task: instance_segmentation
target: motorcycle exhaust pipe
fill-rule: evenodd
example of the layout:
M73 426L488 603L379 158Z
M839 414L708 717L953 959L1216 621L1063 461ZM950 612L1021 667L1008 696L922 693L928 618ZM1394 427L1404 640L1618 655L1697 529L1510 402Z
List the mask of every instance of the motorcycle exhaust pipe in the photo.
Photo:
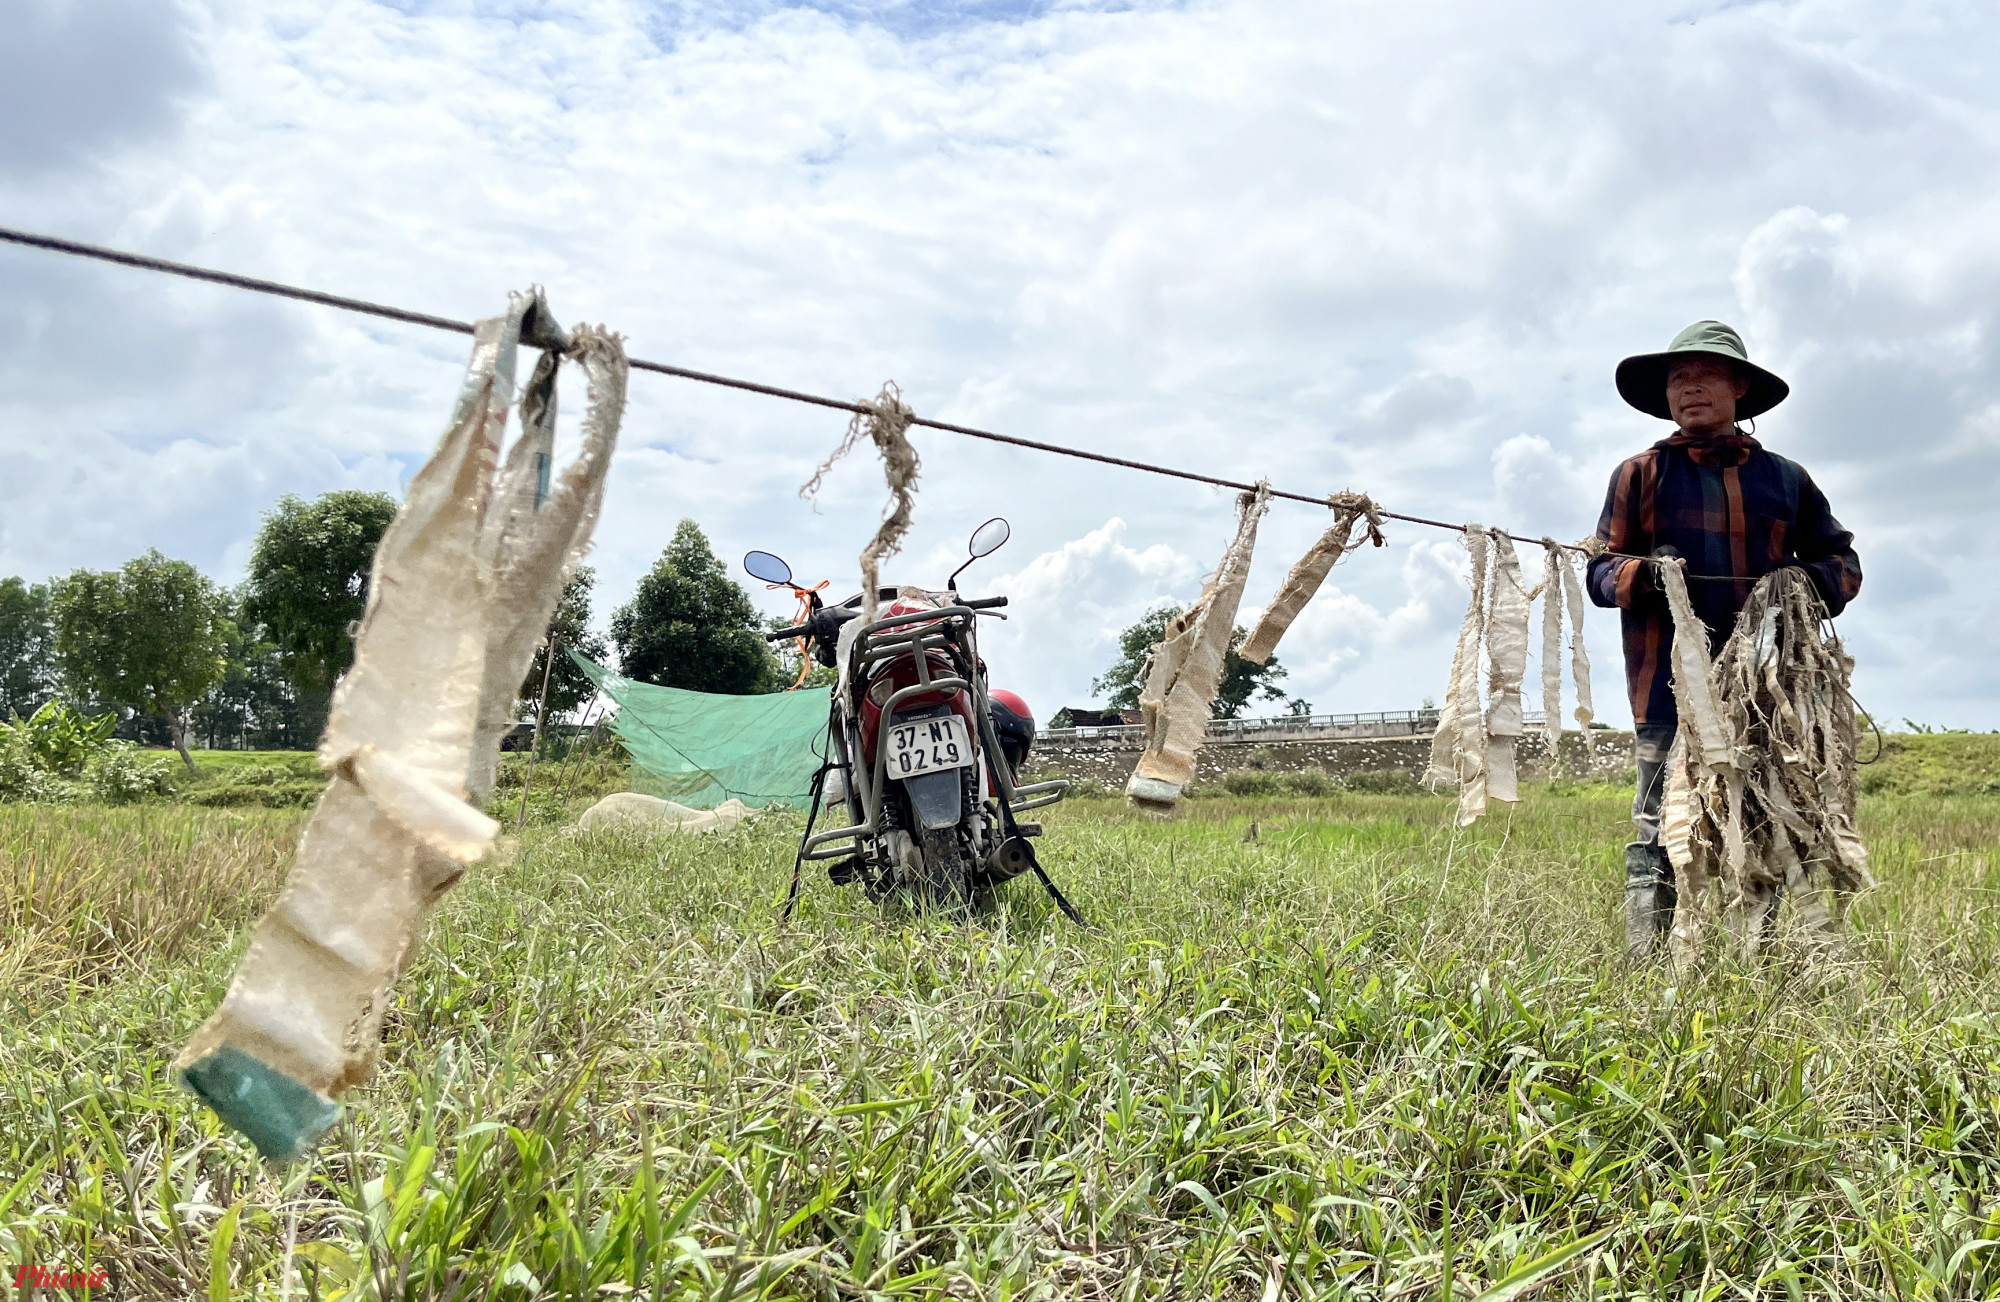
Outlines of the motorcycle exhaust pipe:
M1031 866L1031 848L1025 839L1017 836L1004 839L986 858L986 868L990 877L997 881L1008 880L1029 870Z

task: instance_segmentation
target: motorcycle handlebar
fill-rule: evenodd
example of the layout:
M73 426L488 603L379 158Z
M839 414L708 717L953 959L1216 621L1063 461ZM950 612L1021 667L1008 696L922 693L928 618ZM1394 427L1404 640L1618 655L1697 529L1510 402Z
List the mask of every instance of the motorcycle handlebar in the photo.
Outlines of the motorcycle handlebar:
M819 631L821 627L816 618L813 622L767 632L762 635L766 641L774 642L809 636ZM984 610L1007 606L1009 599L1003 595L989 598L965 600L957 603L972 610ZM844 611L840 608L829 608L833 612L839 612L836 623L855 617L859 612Z

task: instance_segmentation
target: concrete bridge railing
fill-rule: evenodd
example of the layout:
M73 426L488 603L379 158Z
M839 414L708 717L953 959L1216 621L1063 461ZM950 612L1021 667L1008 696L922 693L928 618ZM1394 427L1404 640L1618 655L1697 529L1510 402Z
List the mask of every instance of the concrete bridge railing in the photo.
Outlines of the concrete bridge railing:
M1438 713L1435 709L1300 716L1292 715L1253 719L1214 720L1208 725L1207 740L1211 742L1281 742L1381 738L1427 737L1437 727ZM1141 749L1145 743L1143 725L1123 725L1040 730L1037 743L1110 749ZM1542 722L1538 715L1529 715L1526 725L1537 729Z

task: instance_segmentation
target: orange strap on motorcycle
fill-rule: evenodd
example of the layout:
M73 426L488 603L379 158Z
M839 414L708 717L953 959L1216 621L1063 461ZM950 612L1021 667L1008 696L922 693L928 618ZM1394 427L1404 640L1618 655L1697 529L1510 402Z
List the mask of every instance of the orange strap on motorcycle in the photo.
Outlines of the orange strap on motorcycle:
M791 583L767 584L767 589L789 588L799 600L799 608L793 620L794 625L804 625L814 612L816 594L830 586L830 580L823 580L809 589ZM799 690L813 669L808 640L802 636L795 640L801 659L801 667L797 678L788 690Z

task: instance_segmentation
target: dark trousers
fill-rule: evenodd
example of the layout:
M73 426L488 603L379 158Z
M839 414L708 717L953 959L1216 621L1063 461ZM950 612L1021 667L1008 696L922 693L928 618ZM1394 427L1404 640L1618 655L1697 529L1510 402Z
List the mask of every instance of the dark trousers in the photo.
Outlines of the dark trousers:
M1635 727L1635 761L1637 780L1632 815L1638 843L1651 846L1660 843L1660 808L1663 797L1667 762L1677 733L1677 723L1646 723Z

